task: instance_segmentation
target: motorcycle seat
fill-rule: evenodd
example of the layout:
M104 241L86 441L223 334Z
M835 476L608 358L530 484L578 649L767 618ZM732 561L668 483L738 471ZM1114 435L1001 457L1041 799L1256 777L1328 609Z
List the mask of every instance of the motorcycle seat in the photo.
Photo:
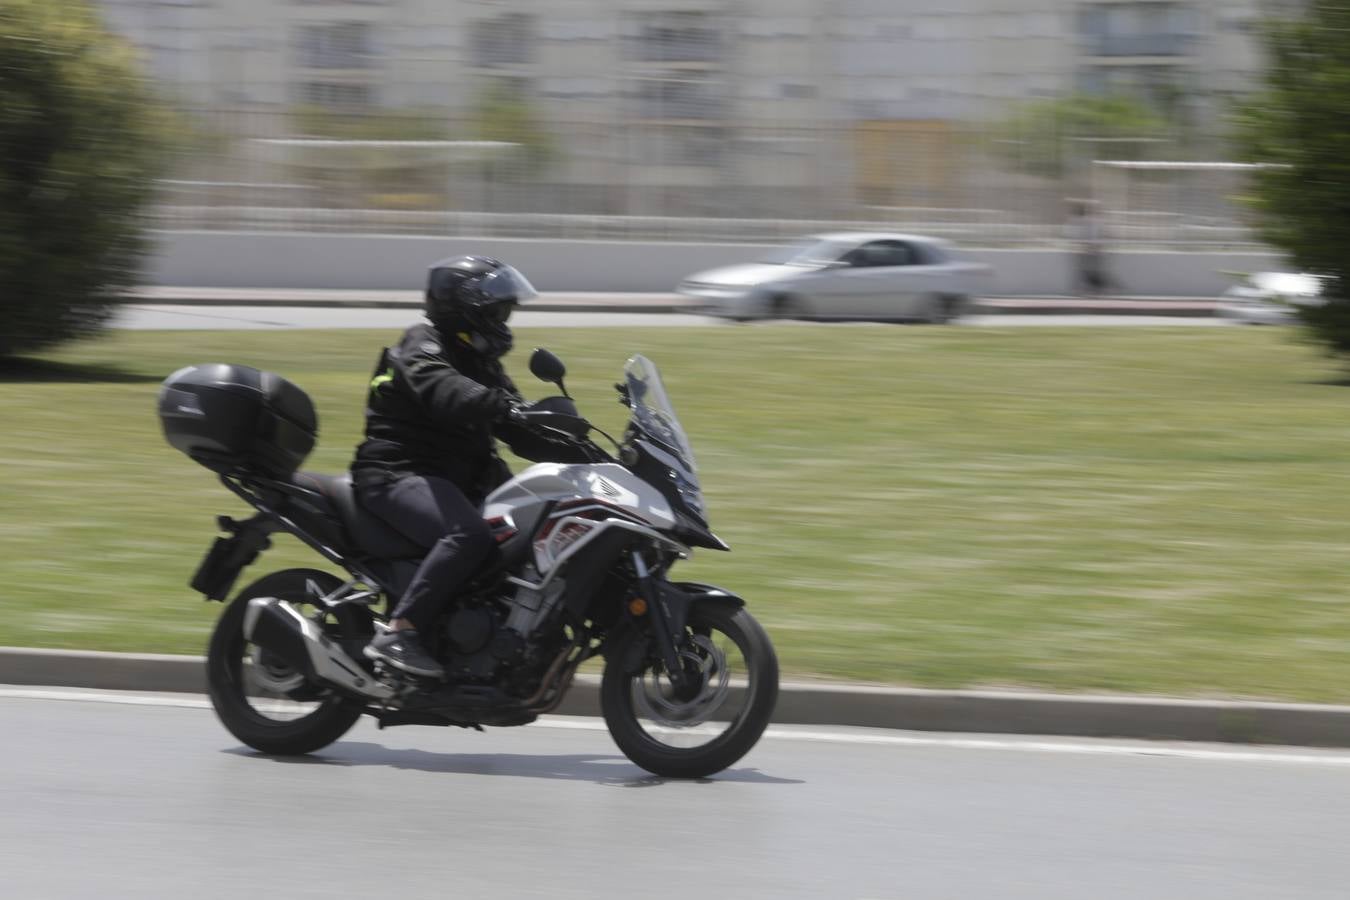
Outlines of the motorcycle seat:
M428 549L412 541L391 525L360 506L356 499L350 474L326 475L309 472L296 472L292 477L292 483L298 487L319 494L339 521L352 544L369 555L381 559L412 559L424 557Z
M371 557L387 560L421 560L430 549L413 541L388 522L358 504L349 472L337 476L307 472L296 472L291 479L293 484L322 498L330 513L339 520L350 543ZM489 573L515 567L527 561L532 545L530 534L522 530L498 545L497 552L485 567Z

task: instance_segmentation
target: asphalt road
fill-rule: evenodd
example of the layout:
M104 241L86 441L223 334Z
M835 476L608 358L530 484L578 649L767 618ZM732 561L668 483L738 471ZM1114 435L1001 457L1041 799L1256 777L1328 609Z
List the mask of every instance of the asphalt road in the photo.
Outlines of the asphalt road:
M1350 817L1350 753L966 736L852 730L774 729L739 766L711 780L672 783L648 776L622 758L596 720L556 718L525 728L473 732L424 728L375 729L366 722L319 756L300 761L262 757L240 747L220 728L200 697L106 694L0 689L0 874L5 896L20 898L430 897L667 898L1152 898L1345 898L1350 871L1342 830Z
M113 327L150 330L242 330L299 328L381 328L400 329L418 320L418 312L410 309L390 309L302 307L129 305L123 308ZM514 327L683 326L741 328L759 325L737 325L705 316L660 313L596 312L576 313L520 311L511 319ZM1187 317L1088 315L1001 315L969 317L960 321L963 326L1162 326L1201 327L1224 326L1230 323L1213 317ZM879 324L840 325L833 327L898 327ZM793 323L805 327L809 323Z

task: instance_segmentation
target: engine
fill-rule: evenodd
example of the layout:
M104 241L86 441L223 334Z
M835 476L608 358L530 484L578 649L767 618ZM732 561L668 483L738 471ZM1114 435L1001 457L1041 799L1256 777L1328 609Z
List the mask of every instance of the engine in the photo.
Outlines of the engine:
M518 586L513 595L491 598L483 597L471 598L452 612L446 620L442 632L448 656L447 671L453 680L481 684L496 683L502 676L504 667L527 679L534 667L529 665L538 648L551 646L557 637L553 619L566 584L559 578L550 583L542 592ZM522 576L530 578L536 574L528 569Z

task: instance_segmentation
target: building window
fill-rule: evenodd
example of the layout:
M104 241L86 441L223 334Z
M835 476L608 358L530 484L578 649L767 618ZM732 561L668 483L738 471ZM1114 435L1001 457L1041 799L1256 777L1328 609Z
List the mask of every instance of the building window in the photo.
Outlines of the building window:
M374 57L371 24L360 22L341 23L301 26L297 34L298 63L301 67L317 69L364 69L372 66Z
M472 25L470 45L471 63L477 67L488 68L529 63L531 59L533 21L530 15L512 13L478 21Z
M1097 56L1173 56L1186 54L1198 29L1194 11L1185 5L1173 3L1142 3L1136 2L1095 5L1081 9L1079 19L1079 32L1086 54Z
M323 82L307 82L300 85L300 103L307 105L320 106L335 109L351 109L364 108L373 105L373 94L370 85Z
M672 62L718 62L722 57L721 31L710 14L703 12L666 12L634 16L625 23L624 55L627 59L639 61Z
M634 113L638 118L674 120L685 119L713 119L725 117L727 110L727 104L720 85L697 73L672 72L663 77L644 78L637 81L630 93L634 104Z
M648 164L663 166L696 167L719 167L725 163L729 136L723 128L689 127L674 126L656 129L647 129L637 134L636 157Z
M1085 53L1094 57L1173 57L1187 53L1197 30L1195 10L1176 3L1109 3L1081 9L1079 17L1079 34L1083 40Z

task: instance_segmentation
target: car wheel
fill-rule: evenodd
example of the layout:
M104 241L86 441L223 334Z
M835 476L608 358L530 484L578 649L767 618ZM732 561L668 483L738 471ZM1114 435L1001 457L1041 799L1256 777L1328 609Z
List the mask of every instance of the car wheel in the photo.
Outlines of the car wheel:
M942 325L948 324L961 316L963 304L961 298L948 295L932 295L925 305L922 320L928 324Z
M770 306L770 314L772 318L792 320L805 318L809 315L805 305L800 298L790 295L777 295L772 300Z

